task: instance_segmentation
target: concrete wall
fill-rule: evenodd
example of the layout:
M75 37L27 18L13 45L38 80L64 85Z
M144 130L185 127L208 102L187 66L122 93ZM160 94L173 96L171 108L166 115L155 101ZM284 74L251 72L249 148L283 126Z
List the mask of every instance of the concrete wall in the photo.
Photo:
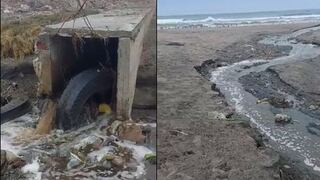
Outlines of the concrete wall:
M131 114L134 96L135 92L136 82L138 70L141 60L141 56L142 52L144 39L150 27L151 20L155 12L153 12L147 15L141 23L140 29L137 35L134 39L130 38L119 38L118 59L117 96L116 115L117 120L127 120L131 119Z

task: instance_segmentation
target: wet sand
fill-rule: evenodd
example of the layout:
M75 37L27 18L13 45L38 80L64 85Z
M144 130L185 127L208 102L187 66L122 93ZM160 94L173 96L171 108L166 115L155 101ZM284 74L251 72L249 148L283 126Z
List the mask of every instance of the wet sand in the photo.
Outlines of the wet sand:
M240 117L235 115L222 121L218 113L228 114L233 109L226 104L224 97L211 90L211 83L197 72L193 67L202 64L204 60L221 58L221 52L231 47L237 42L239 46L234 46L244 53L230 54L235 58L239 56L239 61L247 59L246 48L242 49L237 47L254 45L253 41L261 36L287 33L305 27L312 26L308 24L292 24L288 25L279 25L206 29L158 30L158 114L157 118L158 126L158 179L272 179L289 178L313 178L305 174L300 176L300 171L287 161L283 161L278 154L263 145L263 138ZM276 51L268 47L263 47L262 53L248 53L252 58L256 56L266 58L271 55L280 56ZM224 55L229 55L227 50Z

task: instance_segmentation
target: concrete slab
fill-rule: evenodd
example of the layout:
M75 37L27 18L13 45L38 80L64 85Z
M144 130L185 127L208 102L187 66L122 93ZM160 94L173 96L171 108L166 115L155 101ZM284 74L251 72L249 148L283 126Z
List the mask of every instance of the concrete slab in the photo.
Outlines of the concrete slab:
M94 33L95 33L103 37L125 37L134 38L138 34L141 23L148 13L149 15L152 9L144 9L136 8L134 9L121 9L113 10L99 14L91 15L87 16L93 29ZM85 21L83 17L74 20L66 21L59 33L71 34L73 32L77 32L77 34L88 35L92 33ZM62 25L62 23L51 25L46 26L45 31L51 34L55 34Z
M137 8L135 9L122 9L114 10L94 15L89 15L88 18L93 29L91 30L88 28L83 18L79 18L66 22L59 32L58 36L56 36L62 24L62 23L46 26L43 35L49 37L49 56L45 57L50 63L46 69L49 73L50 77L43 77L43 84L49 83L48 88L43 88L47 93L59 91L59 89L56 82L60 82L65 79L62 72L70 72L69 62L74 63L74 59L76 59L73 54L74 49L73 44L71 47L72 39L70 38L75 32L77 36L86 37L93 37L91 34L98 35L98 39L102 38L107 39L116 38L118 43L117 48L117 60L116 58L117 66L117 83L115 103L116 118L119 120L127 120L131 119L132 106L135 93L136 85L137 73L140 62L144 39L146 35L147 31L150 27L151 20L155 13L155 9L143 9ZM41 62L46 62L43 58Z

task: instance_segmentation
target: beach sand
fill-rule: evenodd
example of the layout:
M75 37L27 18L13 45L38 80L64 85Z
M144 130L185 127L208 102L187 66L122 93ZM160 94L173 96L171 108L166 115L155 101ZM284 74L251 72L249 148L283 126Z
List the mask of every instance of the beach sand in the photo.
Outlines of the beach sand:
M245 27L184 29L158 30L158 57L157 61L158 95L158 109L157 113L158 131L158 179L246 179L276 179L305 178L312 178L307 175L300 175L299 170L294 168L291 163L289 170L285 168L286 161L279 160L279 155L261 144L259 134L239 117L235 115L231 119L223 120L219 119L219 113L229 114L232 108L227 105L224 98L216 92L211 90L211 83L195 70L194 66L201 65L204 60L220 58L224 55L233 57L239 61L249 58L261 57L265 58L281 56L276 49L268 47L253 47L257 48L263 48L259 54L246 54L246 49L241 48L247 44L252 45L262 36L286 33L305 27L313 26L310 24L288 24L286 25L266 25ZM224 49L234 48L235 52L230 54L229 50L224 53Z

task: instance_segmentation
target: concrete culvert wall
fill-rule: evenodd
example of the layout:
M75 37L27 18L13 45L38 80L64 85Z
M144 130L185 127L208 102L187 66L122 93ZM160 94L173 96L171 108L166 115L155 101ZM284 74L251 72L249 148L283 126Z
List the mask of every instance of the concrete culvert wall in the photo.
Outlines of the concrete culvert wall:
M87 69L94 68L100 68L104 67L113 69L116 73L117 69L118 49L118 38L110 38L88 37L79 38L75 36L65 36L57 35L51 37L49 46L52 63L53 90L54 95L59 95L65 87L70 79L79 73Z

